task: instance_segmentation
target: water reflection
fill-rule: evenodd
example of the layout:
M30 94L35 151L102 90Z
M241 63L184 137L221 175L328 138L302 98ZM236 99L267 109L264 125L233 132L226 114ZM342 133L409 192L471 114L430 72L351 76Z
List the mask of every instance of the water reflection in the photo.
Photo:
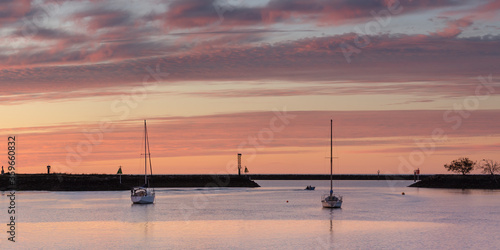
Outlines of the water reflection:
M131 206L131 212L132 216L135 216L134 221L136 221L143 222L138 224L139 226L140 224L143 229L143 233L144 239L147 239L150 231L153 230L153 225L155 225L151 222L154 221L154 215L150 215L150 209L151 211L152 209L154 213L154 207L155 203L149 204L136 204L132 203Z
M484 191L473 191L469 194L462 194L462 190L428 189L403 189L407 195L402 196L400 190L395 191L390 187L375 187L375 182L360 182L360 188L343 188L350 201L343 209L322 209L315 196L308 192L297 192L293 188L227 189L214 191L209 198L210 205L198 210L192 200L201 193L194 188L162 193L163 198L154 204L131 205L129 192L51 192L47 195L34 192L27 192L19 207L19 240L15 247L30 249L35 248L100 248L105 247L110 249L133 248L183 249L190 248L221 249L370 249L440 249L443 245L474 249L492 249L497 245L498 212L500 192ZM297 186L295 182L285 182L293 186Z
M316 248L314 249L332 249L334 245L335 240L334 239L334 216L335 210L330 208L328 216L329 220L329 229L328 233L319 234L316 238ZM326 223L325 226L327 225Z

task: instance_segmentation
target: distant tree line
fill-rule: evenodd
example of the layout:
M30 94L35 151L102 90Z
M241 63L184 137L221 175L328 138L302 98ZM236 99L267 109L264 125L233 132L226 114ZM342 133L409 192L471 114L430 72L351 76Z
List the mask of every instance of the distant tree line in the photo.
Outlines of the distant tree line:
M448 164L443 165L448 171L452 172L461 173L465 175L469 173L476 168L481 169L483 174L490 174L494 176L495 174L500 173L500 164L497 162L490 159L484 159L478 162L470 160L468 157L464 157L457 159Z

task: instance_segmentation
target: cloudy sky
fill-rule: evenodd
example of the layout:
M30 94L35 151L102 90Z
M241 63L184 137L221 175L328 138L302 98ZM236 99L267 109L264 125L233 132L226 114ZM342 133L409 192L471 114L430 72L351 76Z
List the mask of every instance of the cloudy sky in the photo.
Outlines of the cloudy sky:
M141 157L143 120L147 118L154 173L235 173L236 153L243 153L243 164L253 173L328 173L330 119L334 120L336 173L411 173L419 167L422 173L445 173L443 165L459 157L467 156L474 160L489 158L499 161L500 87L500 0L222 0L124 1L0 0L0 109L2 116L0 128L5 138L16 135L19 174L43 172L49 163L56 172L83 173L115 173L120 164L125 173L142 173Z

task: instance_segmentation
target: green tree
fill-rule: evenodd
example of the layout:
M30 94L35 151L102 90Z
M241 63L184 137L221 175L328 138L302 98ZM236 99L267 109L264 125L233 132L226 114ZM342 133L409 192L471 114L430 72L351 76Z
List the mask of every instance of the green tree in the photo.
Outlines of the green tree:
M461 173L465 175L474 169L476 162L474 162L468 158L467 157L463 157L456 160L454 160L449 164L445 164L444 166L447 170L452 172Z

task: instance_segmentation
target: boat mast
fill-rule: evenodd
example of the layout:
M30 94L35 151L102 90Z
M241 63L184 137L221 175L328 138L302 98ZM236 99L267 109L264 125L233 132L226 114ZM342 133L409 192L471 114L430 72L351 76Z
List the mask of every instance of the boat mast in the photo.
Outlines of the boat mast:
M330 167L331 169L330 174L330 185L331 187L330 192L330 196L334 195L333 194L333 170L332 172L333 166L333 149L332 151L333 145L332 139L333 137L333 121L331 118L331 126L330 147Z
M151 156L149 144L149 140L148 133L146 133L147 143L147 155L149 160L150 172L150 178L148 183L148 187L149 187L152 175L152 171Z
M145 184L148 184L149 187L149 184L147 180L147 133L146 120L144 120L144 126L145 140L144 144L145 148L145 154L144 152L145 158Z

